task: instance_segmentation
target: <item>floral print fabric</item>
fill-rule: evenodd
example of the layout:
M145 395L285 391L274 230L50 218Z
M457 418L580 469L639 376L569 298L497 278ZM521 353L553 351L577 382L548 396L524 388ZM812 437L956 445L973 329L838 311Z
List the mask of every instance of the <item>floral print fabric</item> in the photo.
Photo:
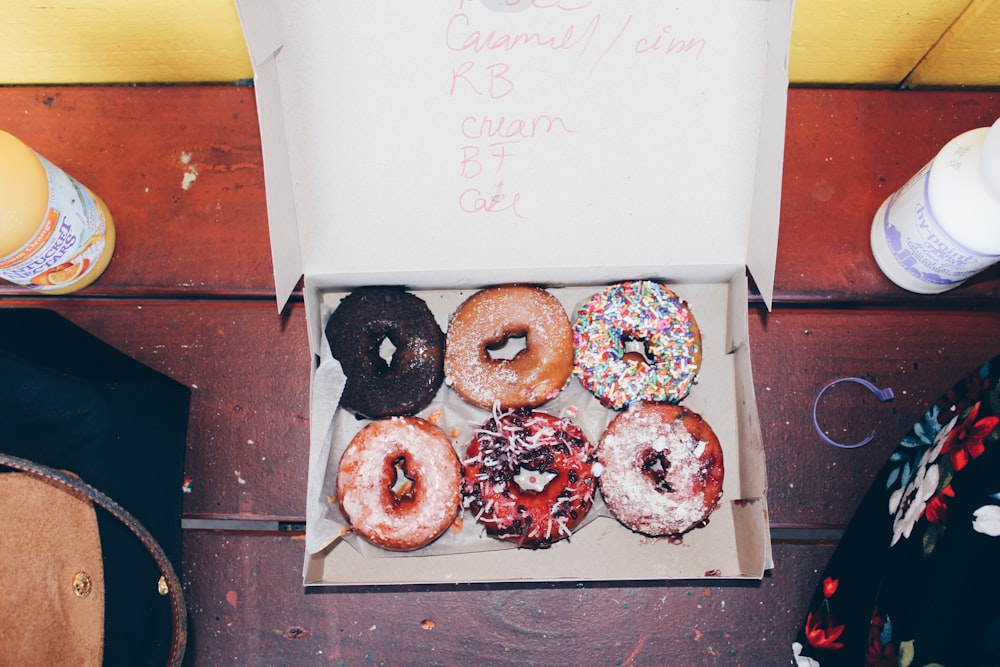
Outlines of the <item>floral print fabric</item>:
M1000 665L1000 388L1000 360L998 356L958 383L926 412L900 442L865 496L821 578L792 650L798 667L826 667L842 665L962 666Z

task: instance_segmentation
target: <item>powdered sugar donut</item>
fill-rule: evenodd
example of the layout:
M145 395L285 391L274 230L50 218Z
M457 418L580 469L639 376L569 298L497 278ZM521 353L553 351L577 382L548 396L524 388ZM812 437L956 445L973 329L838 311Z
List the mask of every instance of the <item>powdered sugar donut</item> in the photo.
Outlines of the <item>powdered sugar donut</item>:
M460 510L461 462L447 435L438 427L423 419L415 417L392 417L367 424L350 442L339 462L337 481L337 497L342 512L353 530L375 545L392 550L408 551L422 547L439 537L455 520Z
M595 449L580 429L569 421L539 411L521 410L496 413L477 430L467 450L463 474L463 503L490 535L516 543L519 547L539 549L569 536L591 508L596 487L594 471Z
M641 402L632 405L613 419L604 432L598 447L597 458L603 469L599 478L601 493L611 513L623 524L634 531L652 536L679 535L705 523L721 498L724 472L722 447L713 430L699 415L683 407L664 403Z
M452 316L447 332L444 365L445 380L466 402L490 410L496 401L503 408L535 407L553 398L564 388L571 376L573 367L573 333L566 311L557 299L543 289L529 286L504 286L482 290L465 301ZM502 346L512 338L524 336L524 347L512 358L492 358L490 351Z
M638 400L679 402L689 393L700 367L702 351L700 330L687 304L662 284L645 280L614 284L593 295L577 312L574 327L574 371L581 381L605 406L618 410ZM630 341L642 346L643 351L627 350Z

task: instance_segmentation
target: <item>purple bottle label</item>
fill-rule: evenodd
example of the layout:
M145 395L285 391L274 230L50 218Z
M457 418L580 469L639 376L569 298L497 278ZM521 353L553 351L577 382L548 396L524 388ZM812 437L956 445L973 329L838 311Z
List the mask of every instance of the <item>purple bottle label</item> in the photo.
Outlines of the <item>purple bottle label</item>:
M928 187L931 163L930 162L891 197L887 204L883 220L883 229L888 247L893 257L907 273L927 284L951 286L960 283L996 262L1000 256L979 253L964 246L953 238L944 230L934 214L929 202Z

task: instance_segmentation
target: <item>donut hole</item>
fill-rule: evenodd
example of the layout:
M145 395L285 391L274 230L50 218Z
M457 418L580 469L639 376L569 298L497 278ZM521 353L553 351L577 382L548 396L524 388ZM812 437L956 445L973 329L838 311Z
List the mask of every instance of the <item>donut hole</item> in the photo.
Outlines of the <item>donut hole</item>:
M539 493L543 492L550 482L558 476L558 473L546 470L535 470L525 467L519 467L513 477L513 481L522 492L533 493Z
M385 363L387 367L392 367L392 361L397 350L396 346L388 336L386 336L380 341L378 348L378 355Z
M632 360L640 366L649 366L653 365L653 356L650 354L647 342L641 339L627 336L622 338L622 346L624 351L623 360Z
M667 480L667 476L671 464L668 457L669 451L658 451L654 449L650 449L642 453L642 461L641 468L645 476L651 480L655 489L660 492L668 493L674 490Z
M404 363L400 356L401 351L405 346L405 339L401 338L400 333L396 328L380 323L373 323L362 339L361 344L367 353L364 360L364 367L372 375L379 378L388 378L396 372L396 367Z
M402 502L407 499L412 499L416 480L407 475L407 462L405 456L399 456L393 460L391 465L392 469L393 482L388 488L397 504Z
M487 357L492 361L500 361L511 360L517 357L522 352L527 349L527 331L515 331L497 340L487 342L485 346Z

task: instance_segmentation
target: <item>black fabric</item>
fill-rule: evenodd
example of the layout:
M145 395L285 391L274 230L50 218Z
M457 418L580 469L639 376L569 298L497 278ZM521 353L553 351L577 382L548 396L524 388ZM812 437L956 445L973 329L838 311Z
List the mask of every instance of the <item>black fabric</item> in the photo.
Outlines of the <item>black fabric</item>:
M111 497L142 522L163 548L177 572L181 573L181 514L184 456L190 396L190 389L128 357L52 311L40 309L0 308L0 414L4 436L0 447L4 452L70 471ZM168 660L171 636L171 612L168 597L158 594L159 569L142 544L118 520L98 510L106 580L105 665L162 665ZM21 520L30 520L32 508L26 508Z
M866 494L819 581L794 648L798 666L912 665L971 666L1000 664L1000 357L996 357L969 374L943 395L904 436Z

